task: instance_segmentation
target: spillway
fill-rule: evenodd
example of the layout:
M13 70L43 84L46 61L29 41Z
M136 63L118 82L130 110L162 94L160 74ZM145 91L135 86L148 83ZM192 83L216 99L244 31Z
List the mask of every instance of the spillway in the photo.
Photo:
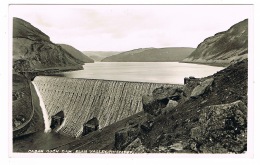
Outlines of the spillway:
M171 86L175 86L177 85L169 84L139 82L115 81L106 80L84 79L73 79L62 77L38 76L34 79L34 85L36 85L44 104L49 117L63 110L66 120L66 121L57 131L62 134L74 137L80 137L83 131L83 124L94 117L96 117L99 121L99 127L101 128L123 119L143 110L141 99L143 95L150 94L154 89L162 86L166 87Z

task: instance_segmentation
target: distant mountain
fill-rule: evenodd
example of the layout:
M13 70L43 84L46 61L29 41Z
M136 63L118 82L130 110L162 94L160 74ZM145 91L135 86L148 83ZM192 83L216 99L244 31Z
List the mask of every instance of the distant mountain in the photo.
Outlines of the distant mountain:
M120 53L119 54L108 57L102 60L102 62L173 62L180 61L189 56L194 49L195 48L181 47L170 47L166 48L142 48L129 51Z
M94 61L98 61L98 62L107 57L117 54L122 53L118 51L83 51L82 53L93 59Z
M248 50L248 19L246 19L232 26L231 28L226 31L218 33L211 37L207 38L201 43L198 45L197 49L193 52L192 52L190 56L183 60L185 62L197 63L220 64L224 64L228 65L230 63L234 63L243 59L247 58Z
M71 46L66 44L59 44L60 46L73 56L77 59L85 63L94 63L94 60L90 58L86 55L82 53L82 52Z
M13 69L17 72L30 72L34 71L55 70L59 70L82 69L83 62L75 58L69 53L62 48L62 47L51 42L49 37L41 31L29 23L19 18L13 18Z

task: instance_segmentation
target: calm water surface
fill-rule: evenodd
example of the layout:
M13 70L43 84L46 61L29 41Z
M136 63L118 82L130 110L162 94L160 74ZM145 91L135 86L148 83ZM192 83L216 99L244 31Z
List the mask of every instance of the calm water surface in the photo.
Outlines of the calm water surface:
M223 67L219 67L203 65L173 62L97 62L95 63L87 63L83 66L84 70L68 72L64 72L64 76L71 78L77 78L96 79L117 80L124 81L147 82L162 83L183 84L184 77L194 76L199 78L211 75L218 71L223 69Z

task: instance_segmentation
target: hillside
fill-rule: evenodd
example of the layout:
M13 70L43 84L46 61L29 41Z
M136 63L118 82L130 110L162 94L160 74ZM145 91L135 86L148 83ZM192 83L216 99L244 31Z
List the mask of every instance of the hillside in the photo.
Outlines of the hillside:
M13 69L17 72L29 72L49 70L70 70L82 69L82 62L75 58L60 46L55 44L51 42L48 36L38 29L29 23L21 19L17 18L13 18Z
M122 52L116 51L83 51L83 54L87 55L89 57L95 61L99 62L103 59L110 56L120 53Z
M183 62L199 63L214 64L221 64L228 65L229 63L233 63L240 60L247 58L248 48L248 20L246 19L234 25L229 29L226 31L218 33L206 39L201 43L198 46L194 52L192 52L190 56L183 60Z
M12 93L13 99L12 97L13 131L13 136L18 137L22 135L38 131L40 129L42 129L42 120L40 120L42 117L41 110L39 107L31 105L35 102L37 102L38 98L34 91L34 89L31 84L31 80L38 74L48 74L49 72L53 72L71 70L77 70L82 69L83 62L75 58L69 53L60 46L55 44L51 42L49 37L40 30L35 27L29 23L21 19L17 18L13 18L13 84L12 82L13 89Z
M75 58L85 63L94 63L94 60L83 54L82 52L71 46L66 44L59 44L61 47L69 53Z
M177 48L171 47L167 48L142 48L129 51L120 53L119 54L108 57L102 60L102 62L176 62L181 61L185 58L190 55L190 54L194 49L195 48L176 47Z
M243 153L247 151L247 96L248 60L243 60L211 76L200 79L191 79L188 83L183 86L182 90L174 93L172 89L163 87L155 89L149 96L145 96L142 98L149 97L153 99L147 102L143 98L143 105L144 111L138 113L123 120L117 122L69 143L55 148L60 151L63 150L71 150L72 152L92 150L100 151L101 150L106 150L110 152L125 151L136 153L231 153ZM171 103L177 100L177 106ZM205 82L211 82L204 86ZM156 114L151 113L156 111Z

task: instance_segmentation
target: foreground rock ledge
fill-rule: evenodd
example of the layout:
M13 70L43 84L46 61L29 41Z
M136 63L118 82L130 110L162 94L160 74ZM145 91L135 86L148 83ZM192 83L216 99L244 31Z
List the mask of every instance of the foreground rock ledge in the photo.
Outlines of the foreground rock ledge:
M240 153L246 150L247 140L247 106L241 101L239 100L232 103L219 105L208 106L203 109L200 115L199 125L196 127L191 129L191 136L192 140L196 143L197 148L191 147L195 150L205 153L224 153L231 152Z

